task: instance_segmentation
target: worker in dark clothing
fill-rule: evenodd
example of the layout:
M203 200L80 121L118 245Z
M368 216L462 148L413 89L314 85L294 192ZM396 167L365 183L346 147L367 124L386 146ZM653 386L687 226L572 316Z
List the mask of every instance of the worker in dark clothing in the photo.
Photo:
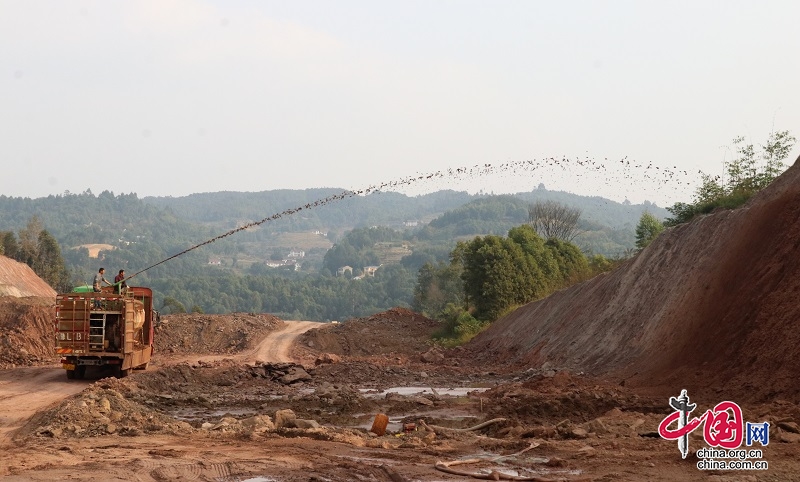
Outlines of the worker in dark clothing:
M114 285L117 293L122 294L127 287L125 280L125 275L124 270L121 269L114 279Z

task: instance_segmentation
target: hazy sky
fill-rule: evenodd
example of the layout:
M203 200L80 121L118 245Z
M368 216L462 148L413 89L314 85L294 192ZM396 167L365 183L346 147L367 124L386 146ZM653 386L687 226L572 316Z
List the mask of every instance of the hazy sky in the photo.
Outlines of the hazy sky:
M387 181L449 168L550 158L592 159L606 168L593 175L574 161L569 169L513 170L456 181L444 178L412 186L409 194L447 188L509 192L530 190L542 182L549 188L639 202L646 199L665 205L690 199L699 170L719 174L736 135L761 144L774 128L800 135L800 38L797 34L800 1L412 1L187 1L0 1L0 195L34 197L82 191L181 196L195 192L258 191L284 188L331 187L357 189ZM680 181L655 183L645 168L616 172L623 157L636 162L689 172Z

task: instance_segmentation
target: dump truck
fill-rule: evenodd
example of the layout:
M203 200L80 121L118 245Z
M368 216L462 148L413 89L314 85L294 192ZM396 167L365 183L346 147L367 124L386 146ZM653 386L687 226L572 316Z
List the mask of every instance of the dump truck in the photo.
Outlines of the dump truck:
M160 315L153 308L153 296L151 288L139 287L126 287L120 294L115 287L105 287L99 292L93 292L90 287L78 287L73 292L57 294L55 319L56 337L55 344L56 354L61 356L61 363L69 379L83 378L87 368L91 366L112 371L113 375L119 378L127 376L133 369L146 369L153 353L154 327Z

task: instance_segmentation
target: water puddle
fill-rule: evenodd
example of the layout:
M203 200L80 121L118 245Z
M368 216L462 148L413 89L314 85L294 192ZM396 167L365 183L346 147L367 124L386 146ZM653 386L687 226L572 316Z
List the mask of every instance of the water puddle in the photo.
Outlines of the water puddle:
M550 460L549 458L526 453L520 453L508 455L501 455L494 453L483 452L470 456L466 456L448 463L455 469L472 474L477 478L483 478L494 471L510 477L521 477L578 476L582 474L582 470L570 469L557 469L544 466Z
M447 409L423 411L404 414L396 414L390 415L386 428L387 432L392 432L397 433L403 431L403 426L404 422L415 422L420 419L424 419L430 423L437 424L464 426L468 426L476 424L480 422L479 418L469 413L447 408ZM374 421L375 413L360 413L352 415L358 422L350 427L370 430ZM446 422L456 422L452 424Z
M395 393L406 396L421 395L433 395L437 394L441 396L463 397L473 392L480 393L490 389L488 388L461 387L447 388L437 388L414 386L408 386L404 387L394 387L381 391L370 389L360 389L360 392L369 398L382 398L391 393Z

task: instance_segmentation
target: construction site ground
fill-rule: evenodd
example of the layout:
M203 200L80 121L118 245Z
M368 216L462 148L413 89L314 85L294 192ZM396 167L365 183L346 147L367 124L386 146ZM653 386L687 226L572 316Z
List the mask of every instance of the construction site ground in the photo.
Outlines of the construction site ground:
M42 329L49 329L47 298L3 298L0 307L5 358L0 357L0 476L9 481L94 480L111 481L407 481L496 480L674 481L679 480L798 480L800 472L800 436L792 431L800 417L797 404L782 400L744 406L748 421L769 420L775 428L762 457L769 465L768 471L698 470L694 454L682 460L675 441L665 441L656 434L659 422L671 412L665 393L638 392L616 379L597 379L549 365L524 369L476 361L463 349L441 350L430 342L438 323L402 308L339 324L286 321L260 314L170 315L158 327L156 353L149 368L119 380L103 372L87 372L86 380L68 380L43 339ZM387 432L380 436L370 431L378 414L388 415ZM700 430L691 433L689 444L694 450L704 445ZM25 348L22 356L8 358L10 344Z

